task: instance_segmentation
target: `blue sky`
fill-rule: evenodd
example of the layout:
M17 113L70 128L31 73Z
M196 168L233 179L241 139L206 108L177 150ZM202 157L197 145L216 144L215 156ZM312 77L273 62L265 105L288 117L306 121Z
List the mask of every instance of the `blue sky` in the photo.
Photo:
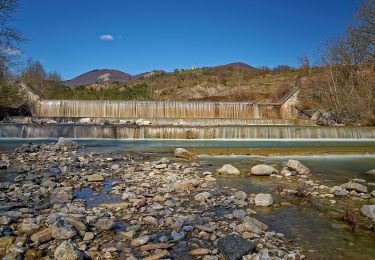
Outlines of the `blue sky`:
M314 58L324 40L342 33L352 21L352 16L359 4L360 0L203 0L133 0L21 0L16 25L29 41L22 46L22 59L31 58L38 60L50 71L58 71L65 80L90 70L100 68L118 69L131 74L135 74L156 69L171 71L177 68L188 68L195 64L199 67L218 65L238 61L242 61L254 66L275 66L279 64L288 64L294 66L298 64L297 57L304 54Z

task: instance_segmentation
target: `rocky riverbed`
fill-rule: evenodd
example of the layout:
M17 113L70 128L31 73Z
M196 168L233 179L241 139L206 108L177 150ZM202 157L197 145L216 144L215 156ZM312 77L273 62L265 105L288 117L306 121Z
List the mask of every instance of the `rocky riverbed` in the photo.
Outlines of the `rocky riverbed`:
M0 237L0 256L9 259L163 259L167 258L182 259L264 259L303 259L304 255L301 249L294 246L283 234L270 230L267 225L257 220L254 199L244 192L230 188L218 188L214 174L204 171L198 162L177 158L171 161L164 158L142 157L120 153L89 153L72 141L62 139L53 144L24 144L13 153L1 154L1 166L3 170L1 177ZM85 190L91 192L85 198ZM107 195L107 200L100 200Z

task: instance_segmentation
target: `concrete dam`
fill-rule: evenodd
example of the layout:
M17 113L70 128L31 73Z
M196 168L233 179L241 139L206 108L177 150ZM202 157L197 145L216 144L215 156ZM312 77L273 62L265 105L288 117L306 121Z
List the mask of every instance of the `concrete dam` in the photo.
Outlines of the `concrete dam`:
M60 137L73 138L149 139L287 139L375 139L375 127L366 127L318 126L312 121L308 119L302 120L297 118L294 106L297 99L298 90L294 90L280 104L259 104L240 102L191 102L169 101L120 101L98 100L46 100L36 99L33 117L25 118L8 118L0 123L0 138L56 138ZM137 123L141 118L145 121Z

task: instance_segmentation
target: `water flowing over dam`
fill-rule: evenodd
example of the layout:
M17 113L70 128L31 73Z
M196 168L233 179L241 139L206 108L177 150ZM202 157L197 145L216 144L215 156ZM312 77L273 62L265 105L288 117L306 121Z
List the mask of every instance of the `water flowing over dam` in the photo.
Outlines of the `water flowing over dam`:
M179 118L183 119L192 118L203 118L212 119L216 118L247 119L255 119L266 118L268 119L283 118L281 105L275 104L263 104L219 102L191 102L157 101L116 101L94 100L41 100L36 109L36 115L43 117L90 117L123 118Z
M231 126L140 126L108 125L60 124L6 124L4 123L0 125L0 138L56 138L60 137L71 138L99 138L122 139L375 139L375 127L329 127L307 126L288 126L284 125L274 126L265 125Z

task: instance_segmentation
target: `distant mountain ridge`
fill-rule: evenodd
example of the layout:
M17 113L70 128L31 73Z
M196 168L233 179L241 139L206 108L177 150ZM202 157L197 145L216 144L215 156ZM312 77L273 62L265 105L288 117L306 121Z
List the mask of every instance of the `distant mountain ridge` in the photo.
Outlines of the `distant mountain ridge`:
M151 77L157 75L166 74L167 72L160 70L155 70L148 72L141 73L136 75L131 75L127 73L118 70L108 69L97 69L81 74L74 78L69 80L63 81L63 84L69 87L80 86L84 86L94 84L96 83L101 84L117 82L125 82L142 78L146 78ZM231 63L217 66L213 67L203 67L202 69L228 68L233 67L237 67L241 69L250 70L255 70L257 69L245 63L241 62L234 62L236 63Z

